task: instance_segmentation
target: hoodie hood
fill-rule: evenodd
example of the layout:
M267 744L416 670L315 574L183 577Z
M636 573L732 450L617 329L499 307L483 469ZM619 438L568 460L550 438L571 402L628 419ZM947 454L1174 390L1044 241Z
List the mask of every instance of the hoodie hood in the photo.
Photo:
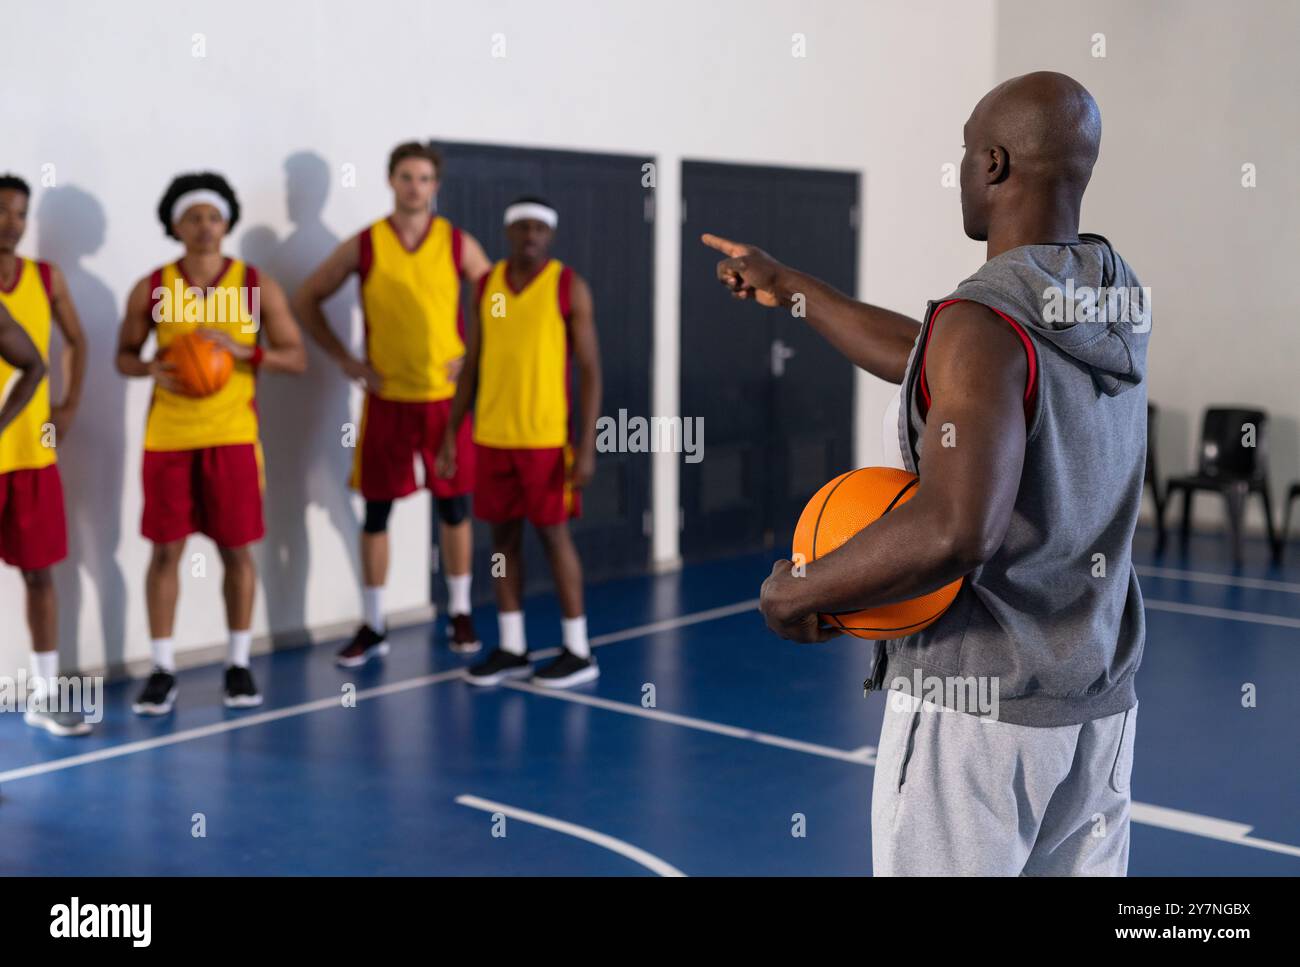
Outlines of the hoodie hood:
M1146 348L1151 322L1150 294L1105 237L1099 235L1081 234L1078 243L1022 246L996 256L960 284L952 297L976 301L1006 313L1035 334L1087 368L1098 391L1113 397L1144 381Z

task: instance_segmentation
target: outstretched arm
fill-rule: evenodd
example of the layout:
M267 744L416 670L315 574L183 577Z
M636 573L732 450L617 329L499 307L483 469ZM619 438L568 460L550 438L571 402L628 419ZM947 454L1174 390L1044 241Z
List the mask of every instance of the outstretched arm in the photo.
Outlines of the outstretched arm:
M797 296L802 296L806 321L855 365L891 383L901 384L909 355L920 329L918 321L897 312L854 300L822 281L784 265L760 249L706 233L700 238L704 243L728 256L717 264L717 277L740 299L751 299L767 307L792 306Z
M18 371L18 378L13 383L0 408L0 431L7 427L32 398L46 374L46 367L37 348L26 332L12 317L4 307L0 305L0 358ZM5 388L0 385L0 393Z

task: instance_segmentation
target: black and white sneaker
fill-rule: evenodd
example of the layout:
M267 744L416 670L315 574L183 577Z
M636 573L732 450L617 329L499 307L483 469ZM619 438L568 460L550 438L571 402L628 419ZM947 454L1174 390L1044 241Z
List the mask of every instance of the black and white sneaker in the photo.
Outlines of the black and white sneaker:
M229 708L246 708L259 706L264 699L258 690L250 669L242 666L228 666L225 671L224 692L224 705Z
M449 646L451 651L462 654L470 654L478 652L481 648L481 643L475 629L470 615L452 615L448 624Z
M336 664L341 667L348 668L360 667L372 659L388 655L390 647L386 639L386 630L382 633L376 631L367 624L361 624L351 642L340 651L336 658Z
M565 649L554 661L538 670L531 680L534 685L560 689L572 687L592 681L599 677L599 668L593 658L582 658Z
M171 712L177 695L177 683L175 675L156 667L147 679L142 691L132 707L135 714L147 716L161 716Z
M492 686L508 679L521 679L531 677L532 667L526 656L513 654L498 648L492 651L484 661L467 669L465 675L466 681L475 686Z

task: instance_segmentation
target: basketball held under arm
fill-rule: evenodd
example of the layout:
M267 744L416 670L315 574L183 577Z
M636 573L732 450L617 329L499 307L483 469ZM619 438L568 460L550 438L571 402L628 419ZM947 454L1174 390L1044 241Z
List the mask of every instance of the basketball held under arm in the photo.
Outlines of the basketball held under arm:
M801 615L860 610L928 594L970 573L995 554L1003 541L1020 484L1027 437L1023 404L1028 369L1024 349L1016 333L990 310L973 302L949 307L931 339L927 366L932 400L922 441L922 459L916 497L868 526L836 550L808 564L803 577L780 578L770 590L771 607L779 622L789 622Z

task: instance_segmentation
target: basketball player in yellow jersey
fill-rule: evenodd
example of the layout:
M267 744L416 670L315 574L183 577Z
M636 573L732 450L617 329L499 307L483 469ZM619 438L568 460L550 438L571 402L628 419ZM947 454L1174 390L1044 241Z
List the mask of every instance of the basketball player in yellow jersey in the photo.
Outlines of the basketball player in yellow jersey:
M25 721L57 735L81 735L91 731L80 710L58 708L57 599L50 568L67 556L67 544L62 487L56 460L56 448L63 440L79 401L85 366L85 339L64 275L55 265L21 257L15 251L25 231L30 193L28 185L15 175L0 176L0 309L6 310L36 350L42 375L50 353L52 323L58 326L64 342L61 364L63 400L52 407L48 380L29 365L0 351L0 396L17 369L20 374L0 411L0 558L21 570L26 588L26 610L32 648L32 676ZM0 336L12 352L18 339L10 326L8 336Z
M594 680L600 674L589 648L584 610L581 564L566 522L580 513L580 491L594 474L596 425L601 399L600 365L590 288L571 268L548 256L558 219L554 207L531 196L512 203L504 213L509 259L497 263L482 281L471 318L468 354L439 456L439 472L453 474L464 451L455 434L473 404L475 408L474 441L479 451L473 513L492 524L494 549L505 556L505 575L496 581L500 634L499 647L483 662L468 670L467 680L474 685L493 685L507 678L530 677L539 685L561 689ZM546 551L561 603L563 651L555 661L533 674L528 660L522 612L523 526L525 518L534 525ZM580 386L576 452L570 441L569 357L577 362Z
M367 391L354 457L351 485L366 501L360 544L363 579L363 621L351 641L338 655L338 665L354 668L388 652L383 593L389 565L388 521L393 502L418 490L414 464L418 455L424 469L424 485L432 492L440 520L440 563L447 576L450 647L459 652L475 652L481 647L471 619L471 530L468 501L475 477L469 426L461 435L467 454L457 474L445 480L436 476L434 465L465 353L460 316L460 289L463 278L477 284L490 265L478 241L432 212L439 184L442 157L429 146L409 142L395 148L389 158L389 180L394 196L394 212L343 243L304 283L295 296L295 309L311 335L350 378L361 382ZM365 358L358 360L330 329L320 307L354 272L359 276L365 323Z
M179 589L177 570L188 535L199 531L214 540L222 557L229 642L224 701L228 708L249 707L262 702L249 667L256 573L249 546L263 538L261 457L255 391L259 370L300 373L306 366L305 348L280 285L254 267L222 255L222 243L240 215L234 191L220 174L202 173L176 177L162 198L158 213L167 234L184 245L184 256L141 279L131 291L119 338L117 369L126 376L154 378L154 389L145 432L143 535L154 544L145 582L154 668L133 708L140 715L162 715L170 711L177 693L172 632ZM163 354L174 339L197 330L232 354L235 368L225 386L200 398L183 395ZM158 349L148 362L141 358L142 348L152 333Z

